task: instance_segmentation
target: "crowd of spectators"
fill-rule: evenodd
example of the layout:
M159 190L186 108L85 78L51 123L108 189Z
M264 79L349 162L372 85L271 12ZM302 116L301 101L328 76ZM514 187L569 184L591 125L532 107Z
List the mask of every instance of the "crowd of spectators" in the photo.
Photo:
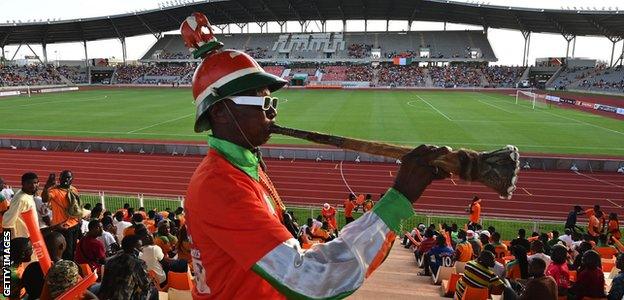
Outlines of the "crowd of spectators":
M347 47L348 57L351 58L362 58L369 57L371 56L371 52L373 45L358 43L353 43L355 44L351 44Z
M579 86L583 88L595 90L605 91L612 92L624 92L624 67L618 66L614 68L600 70L595 76L588 78L584 79Z
M133 83L135 80L144 75L152 68L147 65L126 65L117 67L116 72L116 83L126 84Z
M262 59L271 58L271 57L268 52L269 52L268 49L259 47L255 47L257 48L247 48L245 49L245 53L246 53L255 59Z
M86 70L80 67L74 66L61 66L56 68L59 74L63 76L73 83L88 83L88 76Z
M173 53L171 52L163 51L163 52L159 54L159 59L191 59L191 54L187 52L177 52Z
M481 74L477 70L477 68L466 66L448 66L444 67L430 67L428 68L434 87L466 87L481 86L482 81L481 78Z
M61 78L59 77L55 67L51 65L36 64L38 65L14 66L8 65L0 66L0 86L12 86L35 85L46 85L61 84L62 82Z
M369 65L353 65L355 66L350 66L347 72L347 81L371 81L373 77L373 68Z
M517 82L522 75L525 69L524 67L517 67L495 66L490 66L482 69L490 85L494 87L514 87Z
M569 213L563 234L555 230L548 232L534 232L528 238L525 229L518 229L517 236L510 240L502 240L500 232L493 226L485 228L480 224L471 222L461 228L456 224L448 224L430 225L420 224L404 236L403 245L413 251L418 264L423 270L422 275L435 277L443 273L440 269L449 269L461 275L453 288L444 290L459 299L469 289L485 289L490 294L500 294L504 291L504 299L555 299L563 297L570 299L622 299L624 294L624 246L620 242L621 237L618 219L616 213L607 214L597 205L584 211L578 205ZM577 225L577 218L583 214L590 220L586 231Z
M380 65L379 74L379 85L390 86L425 86L425 81L423 69L416 64L407 65L403 66L399 65L384 64Z
M11 232L10 265L10 282L3 282L3 286L11 288L10 299L21 299L26 296L30 299L74 299L81 295L80 299L158 299L158 292L179 287L185 284L189 296L190 263L190 242L187 234L183 208L159 210L133 207L128 203L116 210L106 210L101 203L81 205L79 191L72 184L73 176L70 171L62 171L58 183L53 175L49 177L43 190L39 190L38 179L36 173L25 173L22 177L22 187L17 193L6 196L4 192L0 194L0 211L2 215L2 227ZM34 230L40 231L52 264L47 270L45 260L35 258L41 257L33 253ZM79 290L75 297L62 296L85 281L88 289ZM29 223L23 213L32 210L39 222L38 223Z

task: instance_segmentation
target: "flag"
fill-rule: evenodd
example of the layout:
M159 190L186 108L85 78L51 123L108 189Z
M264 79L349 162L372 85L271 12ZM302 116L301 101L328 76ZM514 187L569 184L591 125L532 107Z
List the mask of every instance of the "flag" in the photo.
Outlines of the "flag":
M412 60L412 58L398 57L394 57L393 60L393 64L398 65L407 65L411 64Z

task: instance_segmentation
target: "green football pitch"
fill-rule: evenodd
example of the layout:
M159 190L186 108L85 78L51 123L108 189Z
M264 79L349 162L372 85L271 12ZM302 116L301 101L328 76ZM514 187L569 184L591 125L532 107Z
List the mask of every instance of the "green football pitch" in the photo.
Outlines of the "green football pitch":
M426 143L486 150L514 143L522 152L572 154L592 154L624 156L624 122L575 110L555 107L532 109L528 100L516 105L513 95L464 91L301 90L291 90L276 92L281 101L276 121L285 126L359 138L413 146ZM30 98L23 96L0 99L0 134L48 136L74 136L87 137L201 141L206 139L206 134L193 133L194 108L190 89L163 89L110 89L37 95ZM307 142L274 134L270 142L274 144L301 144Z

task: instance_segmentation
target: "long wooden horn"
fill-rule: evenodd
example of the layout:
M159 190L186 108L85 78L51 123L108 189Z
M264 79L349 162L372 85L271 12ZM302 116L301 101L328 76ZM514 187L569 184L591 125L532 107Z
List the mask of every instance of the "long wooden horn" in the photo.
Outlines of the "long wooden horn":
M480 182L496 191L500 197L510 199L516 188L517 177L519 169L519 154L516 146L508 145L501 149L488 152L478 152L468 149L456 150L441 156L432 162L433 166L439 167L452 174L458 175L463 180ZM270 132L302 139L321 144L329 145L344 149L392 158L399 159L412 150L411 148L388 144L344 137L284 127L273 124Z

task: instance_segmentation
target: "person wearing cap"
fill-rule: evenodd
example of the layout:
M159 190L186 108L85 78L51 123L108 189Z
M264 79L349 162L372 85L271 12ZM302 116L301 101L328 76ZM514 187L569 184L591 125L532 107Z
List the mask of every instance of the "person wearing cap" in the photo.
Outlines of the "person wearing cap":
M323 217L329 225L329 229L337 233L336 213L336 209L328 204L329 203L324 203L321 213Z
M479 197L478 196L474 196L470 205L469 206L468 210L469 214L469 225L474 225L479 223L481 211L481 207L480 203L481 201Z
M448 148L422 145L401 158L402 163L391 188L373 209L343 229L338 239L303 251L291 230L284 204L268 176L258 148L269 140L273 123L277 115L278 100L270 94L287 84L284 80L265 72L248 54L234 50L224 50L213 34L207 18L202 13L194 13L181 24L182 37L195 58L203 58L193 76L193 94L196 104L195 132L211 131L208 153L191 177L184 203L196 283L192 291L194 299L274 299L297 298L344 298L360 287L365 279L384 261L400 229L401 221L413 216L413 204L434 179L448 178L449 174L428 164L436 158L449 152Z
M478 257L483 247L482 243L480 241L473 230L468 230L466 233L466 237L467 241L471 244L473 253L473 257Z

